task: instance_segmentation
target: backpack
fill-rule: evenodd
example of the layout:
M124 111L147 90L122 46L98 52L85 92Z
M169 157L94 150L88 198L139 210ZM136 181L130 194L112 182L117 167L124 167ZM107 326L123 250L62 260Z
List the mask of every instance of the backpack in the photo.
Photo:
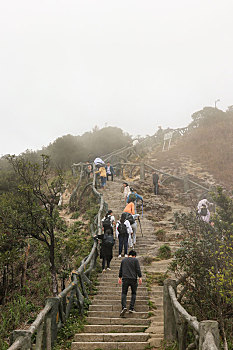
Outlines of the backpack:
M137 198L135 193L131 193L130 195L129 193L128 202L127 200L128 204L130 201L135 202Z
M102 222L104 230L111 229L112 225L111 224L111 216L110 215L106 217L105 217L103 222Z
M200 214L200 216L206 216L207 214L207 208L205 207L201 207Z
M119 234L124 236L128 235L127 228L125 224L123 222L123 225L120 221L118 227L118 229L117 227Z
M112 246L116 243L115 242L114 238L112 234L109 234L105 233L103 237L103 245L106 247L114 247Z
M135 219L133 217L130 213L126 213L126 219L128 220L131 225L135 223Z

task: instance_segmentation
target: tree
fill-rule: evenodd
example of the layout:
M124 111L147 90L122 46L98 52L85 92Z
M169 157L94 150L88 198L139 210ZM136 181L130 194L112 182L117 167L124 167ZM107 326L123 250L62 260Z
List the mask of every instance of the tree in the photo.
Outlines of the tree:
M49 251L50 268L51 274L53 295L57 295L58 289L55 261L55 248L56 244L55 235L55 231L60 229L61 225L61 220L57 209L57 205L63 184L63 180L61 172L52 170L50 166L50 160L48 156L43 155L41 163L32 163L22 156L8 156L9 161L20 180L20 183L16 192L12 192L7 194L3 194L0 198L0 211L2 231L7 230L15 237L21 238L32 237L44 243Z

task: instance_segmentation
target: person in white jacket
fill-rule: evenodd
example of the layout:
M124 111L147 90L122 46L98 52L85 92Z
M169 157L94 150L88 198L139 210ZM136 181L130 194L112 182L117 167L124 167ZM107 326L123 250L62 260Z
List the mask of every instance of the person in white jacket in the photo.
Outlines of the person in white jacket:
M129 183L124 182L123 185L124 188L123 193L123 199L126 204L126 202L128 197L131 192L130 188L128 184Z
M120 220L117 222L116 227L116 236L119 240L119 256L117 257L121 258L121 255L123 247L124 245L124 253L125 257L127 257L128 245L128 241L129 235L133 232L130 224L128 220L126 220L126 217L127 213L122 213Z

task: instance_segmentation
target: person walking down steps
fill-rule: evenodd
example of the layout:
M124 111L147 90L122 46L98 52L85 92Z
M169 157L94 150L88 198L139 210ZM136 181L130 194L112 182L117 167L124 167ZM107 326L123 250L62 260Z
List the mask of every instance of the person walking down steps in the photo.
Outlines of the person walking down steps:
M126 213L122 213L120 220L117 222L116 227L116 237L118 238L119 242L119 254L118 258L121 258L122 251L124 245L124 253L125 257L127 257L128 247L128 241L129 235L133 232L130 224L128 220L126 220Z
M140 267L138 259L136 257L137 253L133 250L132 249L129 253L129 257L124 258L121 263L119 273L119 277L118 282L121 286L122 283L122 288L121 301L122 309L120 315L122 317L124 316L127 311L126 299L127 299L128 288L131 287L131 297L129 309L129 313L133 313L135 312L134 307L136 299L136 295L138 284L137 279L139 276L139 283L141 286L142 282L142 276Z
M113 178L115 174L112 164L111 166L109 162L108 162L106 168L105 166L106 171L107 179L108 182L108 178L109 176L111 177L111 181L113 181Z

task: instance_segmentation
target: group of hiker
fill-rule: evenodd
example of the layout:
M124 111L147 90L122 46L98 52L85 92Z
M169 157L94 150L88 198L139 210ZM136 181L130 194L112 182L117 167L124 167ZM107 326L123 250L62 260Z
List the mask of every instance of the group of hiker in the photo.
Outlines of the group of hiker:
M135 312L134 307L136 297L137 285L142 283L142 275L138 259L136 258L137 254L134 249L136 245L137 221L140 223L140 217L137 213L137 202L141 200L142 214L143 216L143 197L138 194L127 182L123 182L123 200L125 207L117 223L112 210L108 210L108 211L102 220L102 233L96 237L101 240L100 251L100 257L102 260L102 271L104 274L107 270L111 270L110 264L113 257L113 248L115 244L114 231L115 229L115 236L119 243L118 258L122 258L122 252L124 252L119 271L118 282L122 287L121 302L122 308L120 316L124 316L127 310L126 303L128 288L131 287L131 297L129 311L131 313ZM107 167L100 158L95 158L95 164L97 169L96 172L100 174L101 183L101 187L104 187L109 176L111 177L112 181L115 174L112 166L107 162ZM212 204L205 197L197 203L197 217L207 223L210 221L210 213L208 206ZM158 196L160 187L163 187L158 174L155 171L152 176L154 188L154 194ZM130 250L128 254L128 246ZM137 278L139 278L138 283Z

